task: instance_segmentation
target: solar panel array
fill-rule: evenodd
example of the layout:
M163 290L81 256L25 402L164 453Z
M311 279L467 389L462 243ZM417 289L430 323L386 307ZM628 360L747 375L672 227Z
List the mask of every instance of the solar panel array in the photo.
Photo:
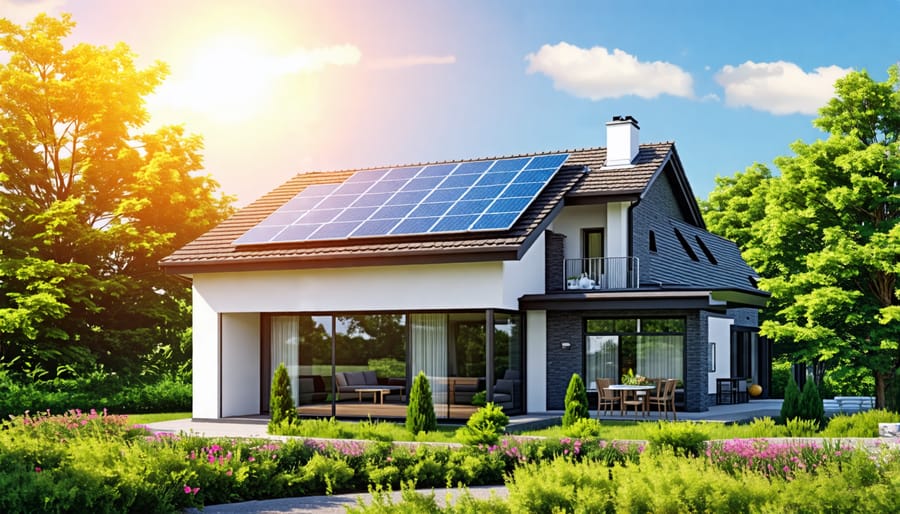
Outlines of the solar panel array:
M509 229L544 188L567 159L568 153L528 157L358 171L342 183L310 185L264 220L235 240L234 245L249 245L420 234L478 231L497 231Z

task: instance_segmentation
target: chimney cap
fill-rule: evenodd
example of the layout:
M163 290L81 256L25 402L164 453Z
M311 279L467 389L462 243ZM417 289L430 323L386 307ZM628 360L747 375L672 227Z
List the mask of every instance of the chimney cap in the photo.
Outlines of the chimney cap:
M630 122L636 127L639 128L638 122L633 116L629 115L615 115L612 117L612 121L617 122L621 122L625 121Z

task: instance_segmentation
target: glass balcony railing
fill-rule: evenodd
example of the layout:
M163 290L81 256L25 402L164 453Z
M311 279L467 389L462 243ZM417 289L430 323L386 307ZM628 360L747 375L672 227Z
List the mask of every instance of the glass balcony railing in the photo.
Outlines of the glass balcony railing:
M565 290L600 290L633 289L639 287L639 259L635 257L608 257L604 258L593 258L565 259Z

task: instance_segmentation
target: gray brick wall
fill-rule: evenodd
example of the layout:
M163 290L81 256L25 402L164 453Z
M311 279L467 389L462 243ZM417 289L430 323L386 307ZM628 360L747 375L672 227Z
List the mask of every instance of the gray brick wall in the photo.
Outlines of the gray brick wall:
M550 292L558 292L564 290L563 286L565 259L564 249L566 237L564 234L555 233L548 230L545 233L545 291Z
M686 321L686 342L685 357L686 361L684 411L706 411L713 402L708 394L708 313L704 311L621 311L617 313L580 311L563 312L547 311L547 327L546 366L547 378L546 389L548 410L564 410L564 401L566 389L573 373L584 374L584 347L583 320L587 317L652 317L669 316L684 317ZM572 345L567 349L562 349L562 342Z
M649 247L649 232L655 227L668 226L667 219L685 220L670 183L667 173L662 173L654 182L645 196L634 208L632 212L632 255L638 258L640 262L642 283L646 282L645 277L649 276L651 261Z
M727 312L727 316L735 320L735 326L755 327L759 327L758 315L759 311L757 309L747 308L741 308L739 309L729 309Z

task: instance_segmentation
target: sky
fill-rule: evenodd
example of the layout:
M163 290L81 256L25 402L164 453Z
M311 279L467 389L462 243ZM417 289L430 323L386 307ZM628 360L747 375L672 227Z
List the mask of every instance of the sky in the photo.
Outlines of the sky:
M900 60L900 0L690 1L661 0L529 1L444 1L156 0L149 2L106 0L0 0L0 16L24 25L38 13L71 13L77 25L68 42L111 46L121 41L129 46L143 68L159 60L170 65L170 76L146 102L152 117L145 131L175 123L204 138L204 168L242 207L300 172L363 168L605 146L605 123L615 115L631 115L639 121L641 142L674 141L696 197L707 198L717 175L729 176L758 162L770 165L777 156L792 155L791 143L827 137L811 123L833 93L833 81L852 70L866 70L875 80L886 80L888 67Z

